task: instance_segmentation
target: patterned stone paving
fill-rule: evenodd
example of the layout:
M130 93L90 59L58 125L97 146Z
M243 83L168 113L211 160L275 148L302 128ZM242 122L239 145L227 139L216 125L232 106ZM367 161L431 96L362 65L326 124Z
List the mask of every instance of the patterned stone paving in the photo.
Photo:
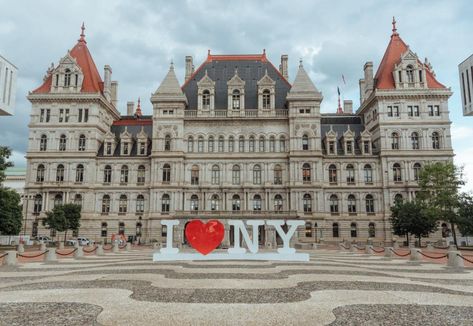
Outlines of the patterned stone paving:
M311 261L307 263L288 263L263 261L155 263L151 261L152 249L138 249L130 252L110 253L100 257L90 255L81 259L63 258L54 263L33 262L21 264L17 267L0 267L0 325L224 325L469 325L473 325L473 268L467 268L461 271L448 269L443 265L425 261L421 264L413 264L402 258L385 259L381 256L358 254L321 249L310 251Z

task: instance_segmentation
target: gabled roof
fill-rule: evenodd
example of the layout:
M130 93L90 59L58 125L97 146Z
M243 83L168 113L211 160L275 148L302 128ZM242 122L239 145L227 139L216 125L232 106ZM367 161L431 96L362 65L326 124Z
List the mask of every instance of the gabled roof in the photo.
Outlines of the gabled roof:
M81 92L92 93L103 92L103 82L92 57L88 49L84 32L85 28L82 24L82 32L76 45L69 51L69 55L74 58L81 69L83 73L83 80ZM33 91L33 93L49 93L52 85L52 75L50 74L45 80L42 85Z
M399 63L403 54L409 51L409 47L405 43L400 37L396 30L395 20L393 20L393 32L389 43L374 78L375 79L375 83L374 87L378 89L395 89L395 84L393 76L395 65ZM430 70L426 68L426 79L428 88L445 88L445 86L438 82Z

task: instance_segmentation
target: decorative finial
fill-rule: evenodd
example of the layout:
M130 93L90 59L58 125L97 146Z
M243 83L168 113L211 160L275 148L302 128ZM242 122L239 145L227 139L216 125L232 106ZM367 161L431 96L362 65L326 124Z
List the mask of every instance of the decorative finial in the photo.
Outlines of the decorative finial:
M303 66L303 61L301 57L299 60L299 67L302 68Z
M81 32L79 41L82 42L86 43L85 38L85 25L83 21L81 28Z
M396 21L394 16L393 15L392 26L392 30L393 34L391 35L398 35L396 25Z
M235 66L234 75L238 75L238 68L236 67Z
M136 107L135 116L137 117L141 117L142 115L141 107L140 102L140 96L138 99L137 109Z
M171 60L170 65L170 70L174 70L174 65L173 60Z
M263 55L265 55L266 54L266 50L264 48L263 50Z

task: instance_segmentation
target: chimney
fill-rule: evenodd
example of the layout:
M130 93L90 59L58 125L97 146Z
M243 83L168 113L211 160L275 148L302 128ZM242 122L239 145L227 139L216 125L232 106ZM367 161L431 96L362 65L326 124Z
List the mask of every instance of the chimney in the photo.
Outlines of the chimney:
M189 79L193 72L194 71L193 60L192 56L186 56L185 59L185 81L187 81Z
M127 101L127 115L129 116L133 116L134 114L134 103L133 101L129 101L128 103Z
M107 100L110 101L111 101L111 80L112 70L110 66L109 65L105 65L104 68L104 94Z
M373 76L373 63L371 62L366 62L364 66L364 74L365 88L364 92L365 94L365 98L367 98L373 89L374 85Z
M365 89L365 81L364 79L360 79L359 82L360 99L360 106L362 105L365 99L364 93Z
M118 96L118 82L116 81L112 81L111 84L111 99L112 105L116 108L117 108Z
M281 63L279 67L279 70L281 74L282 74L284 78L288 79L288 55L281 55Z
M353 101L351 100L344 100L343 103L343 112L346 114L353 114Z

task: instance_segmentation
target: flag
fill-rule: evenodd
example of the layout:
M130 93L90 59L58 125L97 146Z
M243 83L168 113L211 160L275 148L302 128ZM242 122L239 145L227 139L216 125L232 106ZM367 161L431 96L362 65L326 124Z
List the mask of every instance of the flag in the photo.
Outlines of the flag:
M345 86L346 84L346 83L344 75L342 73L342 79Z
M337 87L338 96L340 96L340 90L338 86Z

